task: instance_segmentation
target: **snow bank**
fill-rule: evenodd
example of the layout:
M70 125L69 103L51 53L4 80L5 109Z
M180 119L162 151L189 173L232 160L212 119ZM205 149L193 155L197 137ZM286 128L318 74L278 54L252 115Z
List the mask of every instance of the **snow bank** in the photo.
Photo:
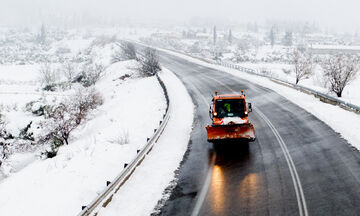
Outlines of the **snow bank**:
M0 214L10 216L21 215L55 215L75 215L81 211L81 206L89 203L104 189L107 180L111 180L123 169L123 165L131 160L136 154L136 150L141 148L146 142L146 138L153 134L153 129L157 127L165 112L166 104L162 89L155 77L143 78L134 78L120 79L124 74L133 74L134 61L127 61L114 64L108 68L104 78L97 83L96 87L104 96L104 105L94 112L88 121L74 131L73 137L70 141L70 145L61 147L56 157L44 160L35 160L20 171L3 180L0 185ZM32 161L31 157L24 155L23 160ZM128 144L121 141L123 137L128 137Z
M174 179L174 171L178 168L181 161L186 150L192 128L193 116L194 108L191 99L181 81L173 74L165 68L161 73L161 77L167 87L172 109L169 122L158 142L154 146L151 152L137 169L130 179L114 196L111 203L105 208L101 208L98 215L100 216L105 215L107 216L118 215L136 216L141 215L150 215L157 203L163 197L162 193L169 184Z
M240 78L245 79L256 84L269 88L281 95L287 98L287 99L303 108L310 113L311 113L330 126L333 130L337 132L353 146L360 150L360 115L343 109L337 106L324 103L320 101L312 95L308 95L296 90L275 83L266 78L253 75L233 69L227 68L217 65L212 64L178 53L167 50L159 49L163 51L195 63L229 73Z
M231 122L235 123L236 124L242 124L246 122L246 120L244 120L239 117L225 117L224 119L223 117L223 122L225 125L230 123Z

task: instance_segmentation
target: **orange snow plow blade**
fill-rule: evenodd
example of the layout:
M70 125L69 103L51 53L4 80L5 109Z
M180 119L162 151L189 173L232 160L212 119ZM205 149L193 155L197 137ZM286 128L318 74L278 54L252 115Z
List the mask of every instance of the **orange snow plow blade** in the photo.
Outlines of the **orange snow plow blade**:
M214 125L210 126L210 125L206 126L206 128L208 136L208 141L211 142L225 140L239 140L254 141L256 137L255 136L255 131L253 125L250 123L246 124L240 124L218 125Z

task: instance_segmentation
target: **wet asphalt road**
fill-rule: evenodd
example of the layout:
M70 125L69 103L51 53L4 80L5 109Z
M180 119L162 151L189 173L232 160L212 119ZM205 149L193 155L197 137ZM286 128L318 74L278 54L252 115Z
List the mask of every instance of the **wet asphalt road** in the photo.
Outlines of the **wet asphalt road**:
M360 215L360 153L349 146L350 145L328 126L312 115L271 90L251 83L223 72L201 66L161 52L161 64L176 74L185 85L196 107L194 123L188 152L185 156L179 171L179 182L159 215L191 215L196 207L200 206L199 215ZM205 126L210 123L208 112L211 95L215 90L224 93L240 92L243 88L249 102L253 102L254 112L250 113L250 119L254 125L257 137L256 141L248 144L240 143L225 145L214 149L212 144L207 142ZM203 201L198 201L202 190L206 192ZM207 188L205 183L207 176L211 178Z

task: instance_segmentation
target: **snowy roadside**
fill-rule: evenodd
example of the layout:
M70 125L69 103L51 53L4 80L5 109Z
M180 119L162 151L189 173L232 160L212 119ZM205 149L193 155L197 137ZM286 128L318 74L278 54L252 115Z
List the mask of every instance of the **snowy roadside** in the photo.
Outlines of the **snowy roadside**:
M104 104L93 113L89 120L74 131L71 144L61 147L56 157L44 160L35 160L18 172L12 174L0 183L0 215L75 215L81 211L81 206L91 202L93 198L105 188L107 180L112 180L123 168L124 163L128 163L137 154L137 150L146 144L146 138L152 135L165 111L166 104L162 89L155 77L138 78L134 70L135 61L126 61L113 64L106 69L105 76L94 86L100 91L104 98Z
M186 89L181 82L173 73L164 68L160 76L168 90L172 111L169 122L158 142L154 146L151 152L137 169L128 182L120 188L120 190L114 195L111 203L105 208L100 209L98 215L107 215L105 216L120 215L134 216L141 215L150 215L157 204L158 200L162 199L164 195L167 196L167 194L163 194L164 191L174 179L174 172L179 166L187 147L192 127L194 108L190 97Z
M295 78L296 76L293 71L293 65L281 63L235 63L229 62L229 63L243 67L252 69L256 71L260 74L262 73L268 76L285 81L291 83L295 83ZM330 91L328 87L325 87L326 83L325 79L323 77L323 71L320 65L316 65L313 74L307 79L301 80L298 84L311 89L331 96L336 97L336 94ZM342 97L337 99L343 100L348 103L351 103L355 105L360 106L360 94L358 94L360 87L360 76L359 76L348 85L346 87L342 93Z
M293 89L273 82L267 78L261 77L225 67L204 62L204 61L190 57L186 55L164 49L157 48L160 50L170 54L187 60L204 66L216 69L220 71L226 72L238 77L268 88L272 89L292 102L303 108L330 126L333 130L337 132L353 146L360 150L360 115L345 110L337 106L324 103L320 101L312 95L308 95L299 91Z

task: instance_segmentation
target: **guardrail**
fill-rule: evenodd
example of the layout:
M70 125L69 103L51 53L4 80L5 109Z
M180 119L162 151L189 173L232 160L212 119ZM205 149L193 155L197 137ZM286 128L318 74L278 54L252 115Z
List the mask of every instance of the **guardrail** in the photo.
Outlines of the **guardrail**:
M276 83L284 85L309 94L311 94L320 99L320 101L334 105L338 105L340 107L349 111L351 111L360 114L360 106L355 105L344 101L342 100L323 93L317 91L301 85L297 85L286 81L262 74L258 73L256 70L229 63L228 62L216 61L215 64L223 66L234 69L251 74L268 78Z
M166 107L166 111L164 115L162 120L161 120L157 129L154 129L154 133L151 137L147 139L147 143L141 150L137 152L137 156L128 164L124 164L124 168L116 178L111 182L107 182L107 186L91 203L86 206L82 206L82 211L77 216L87 216L93 213L99 206L106 207L111 201L113 196L120 188L130 177L134 173L135 169L139 166L146 156L152 149L154 145L158 140L165 128L169 120L171 111L170 101L168 95L166 87L160 77L157 74L156 76L164 92L165 97L167 106Z
M317 91L306 87L301 85L297 85L289 82L259 73L256 70L249 68L244 67L227 62L213 60L202 57L192 55L189 53L183 52L179 50L176 50L167 48L163 48L163 49L182 54L203 61L207 63L219 65L234 69L251 74L268 78L273 81L279 84L281 84L290 87L308 94L314 95L315 97L320 99L320 101L334 105L337 105L342 108L346 110L351 111L355 113L360 114L360 106L358 106L354 104L346 102L342 100L323 93ZM131 41L130 42L136 43L140 43L135 41ZM146 46L148 45L144 45L142 46Z

